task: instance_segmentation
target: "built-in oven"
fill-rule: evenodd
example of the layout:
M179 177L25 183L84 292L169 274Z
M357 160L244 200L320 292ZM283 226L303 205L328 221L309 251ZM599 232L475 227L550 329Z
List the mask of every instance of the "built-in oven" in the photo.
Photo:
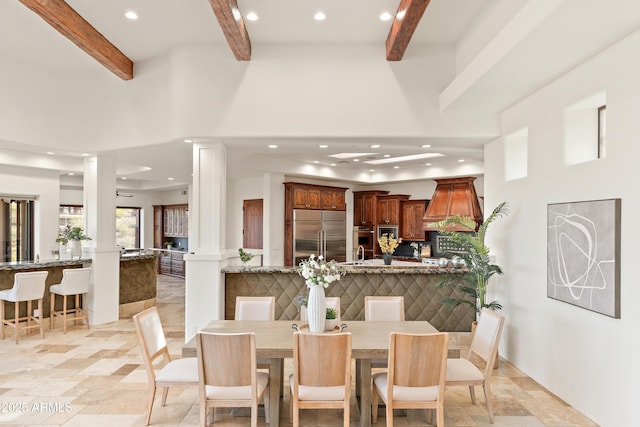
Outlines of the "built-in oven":
M380 238L383 234L387 234L388 237L391 237L393 235L394 238L398 239L399 237L398 233L399 229L398 225L379 225L377 228L377 238Z
M363 259L372 259L374 254L374 240L375 236L374 227L370 226L356 226L354 229L353 242L354 260Z

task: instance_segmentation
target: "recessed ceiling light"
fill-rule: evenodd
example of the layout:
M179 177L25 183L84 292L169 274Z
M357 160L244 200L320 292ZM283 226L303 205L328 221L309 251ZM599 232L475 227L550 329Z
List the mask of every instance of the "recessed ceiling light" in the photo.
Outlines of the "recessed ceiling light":
M314 15L314 19L317 21L322 21L326 19L326 15L322 12L318 12Z
M129 178L125 177L120 178L123 180L127 180Z
M81 156L86 157L90 156L90 154L86 153L82 153Z
M396 17L397 20L402 20L404 17L406 13L406 9L397 12Z
M319 148L326 149L324 148L328 148L328 145L322 144L323 145L319 145Z
M388 12L384 11L386 12L381 13L381 14L379 17L380 20L383 21L387 21L391 19L392 17L392 15Z
M429 148L432 146L429 144L425 144L420 147L424 148Z
M354 162L359 162L359 159L355 158L357 159L353 159Z
M191 143L194 141L191 139L184 139L184 142L187 143Z
M315 164L319 164L320 162L316 160L312 162Z
M463 159L459 159L458 162L465 162L465 160Z
M267 146L269 147L267 148L273 149L278 148L278 145L272 144Z
M383 157L387 158L392 157L388 154L385 154Z
M249 12L248 14L247 12L246 18L250 21L257 21L259 19L258 15L254 12Z
M433 165L431 164L433 163L427 163L424 165L429 166Z
M374 144L369 146L371 148L380 148L380 145L378 144Z
M130 20L137 20L138 18L138 16L136 12L131 10L129 10L125 12L125 17Z
M393 169L398 169L401 167L397 165L393 167L395 168Z
M53 155L56 153L49 151L45 153L49 155Z
M72 172L69 172L68 174L69 176L73 176L76 175Z
M374 169L369 169L369 172L373 172L376 170Z
M168 180L172 181L175 179L173 177L169 177Z
M334 167L335 165L336 167L336 163L331 163L330 166Z

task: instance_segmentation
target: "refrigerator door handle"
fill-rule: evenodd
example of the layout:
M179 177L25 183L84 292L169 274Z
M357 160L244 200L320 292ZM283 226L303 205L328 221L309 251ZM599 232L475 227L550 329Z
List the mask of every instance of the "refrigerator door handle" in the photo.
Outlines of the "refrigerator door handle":
M326 260L327 252L327 242L326 231L324 230L322 231L322 235L323 249L322 247L323 256Z

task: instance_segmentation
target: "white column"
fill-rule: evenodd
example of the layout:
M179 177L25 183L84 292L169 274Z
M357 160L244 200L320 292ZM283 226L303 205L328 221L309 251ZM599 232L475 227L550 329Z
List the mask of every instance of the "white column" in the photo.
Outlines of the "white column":
M263 175L263 265L268 266L284 266L284 184L285 178L284 174L267 173Z
M93 276L87 302L91 324L102 324L119 320L119 281L120 253L115 244L116 175L115 157L106 155L101 155L85 159L84 166L84 210L83 214L86 234L92 238L83 248L83 255L92 259Z
M185 341L189 340L212 319L224 319L224 281L219 270L225 266L227 257L226 250L226 146L221 143L195 143L193 147L193 178L189 224L189 247L191 254L185 255L186 268L185 323Z

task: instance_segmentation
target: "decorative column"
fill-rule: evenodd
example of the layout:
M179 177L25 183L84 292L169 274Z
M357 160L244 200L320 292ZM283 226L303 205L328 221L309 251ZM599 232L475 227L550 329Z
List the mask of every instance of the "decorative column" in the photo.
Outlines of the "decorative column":
M193 172L192 195L189 212L189 245L191 254L185 255L186 270L185 321L185 341L189 340L210 321L216 319L224 319L224 282L220 270L227 265L226 243L226 147L223 143L195 143L193 147Z
M284 191L283 182L286 180L284 174L265 173L263 176L263 265L280 266L284 265Z
M86 233L92 240L83 245L83 256L91 258L93 271L92 279L87 302L91 324L102 324L119 320L119 281L120 253L115 243L116 176L115 157L106 155L95 156L84 160L84 180L83 184L84 210L83 214Z

